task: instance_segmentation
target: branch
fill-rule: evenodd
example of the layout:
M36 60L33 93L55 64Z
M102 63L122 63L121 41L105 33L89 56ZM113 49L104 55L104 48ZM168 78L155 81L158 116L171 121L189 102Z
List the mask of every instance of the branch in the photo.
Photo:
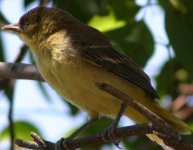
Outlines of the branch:
M124 139L130 136L135 135L154 134L155 134L164 139L167 140L166 143L171 145L172 144L174 149L177 150L192 150L193 148L193 146L181 139L179 139L175 137L165 135L160 132L162 132L160 128L158 131L157 127L149 125L150 124L140 124L142 125L125 126L127 127L118 128L116 131L115 135L116 139L121 140L119 139ZM78 148L87 146L91 145L100 144L110 143L111 141L111 137L110 137L106 134L105 136L103 132L97 134L80 138L74 139L71 140L67 142L67 147L71 150L73 150ZM35 142L31 141L27 141L19 139L15 140L15 144L21 147L30 149L39 150L53 150L57 146L56 143L54 143L47 141L43 139L38 135L37 134L32 132L31 135L33 138ZM62 143L59 145L61 150L65 150L64 145L63 147Z
M96 144L99 144L110 143L111 139L108 135L104 135L104 132L102 132L97 134L85 137L74 139L71 140L67 142L67 147L70 147L71 150L85 146ZM152 126L145 124L141 124L143 125L138 125L128 126L120 128L117 129L115 135L117 139L123 139L129 136L136 135L141 135L153 133L154 130ZM15 143L17 145L24 148L44 150L50 150L55 148L56 144L48 141L43 140L40 136L35 133L32 132L31 135L33 138L35 142L30 141L26 141L19 139L16 140ZM60 149L64 149L63 145L60 145Z
M8 63L0 62L0 79L26 79L33 80L44 81L44 80L40 74L36 66L27 64L17 63Z

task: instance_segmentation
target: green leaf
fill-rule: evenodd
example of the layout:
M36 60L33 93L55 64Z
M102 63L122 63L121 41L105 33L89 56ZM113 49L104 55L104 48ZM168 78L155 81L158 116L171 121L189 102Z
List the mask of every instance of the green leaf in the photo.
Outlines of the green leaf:
M143 21L139 21L141 22L135 22L131 24L127 24L127 25L121 28L106 32L106 35L114 42L117 47L123 51L132 59L142 66L144 66L149 58L152 56L154 48L154 43L153 38L149 30Z
M71 115L75 116L76 115L81 111L76 107L64 99L63 99L68 106L69 106L71 113Z
M36 64L36 62L33 55L31 50L29 50L29 59L31 63L32 64Z
M134 1L122 0L120 4L120 0L109 0L109 2L108 0L109 4L114 12L116 17L117 17L117 19L129 21L134 21L135 17L138 12L140 8Z
M107 118L103 117L99 119L95 122L89 126L90 127L86 129L81 132L80 135L77 136L79 137L91 135L95 133L104 131L105 129L111 125L112 121L112 119ZM79 128L75 128L69 131L69 132L64 135L64 137L66 137L70 136L73 132L77 130Z
M172 59L163 66L161 71L159 75L156 79L157 83L157 90L160 96L161 97L166 95L170 95L174 97L178 96L177 95L177 89L176 87L181 83L187 83L191 81L192 80L189 75L187 70L184 69L180 62L176 59Z
M18 138L27 140L31 140L30 135L30 134L32 131L37 133L37 134L41 135L39 130L32 124L28 122L24 121L18 121L14 122L14 123L16 138ZM9 138L9 127L6 127L6 129L5 127L0 135L0 140L4 140Z
M96 6L95 1L91 0L79 0L67 1L55 0L53 1L54 5L55 5L59 8L66 10L72 14L74 16L83 22L85 22L85 23L89 21L92 17L93 16L96 14L97 10Z
M125 149L130 150L162 150L162 148L155 143L150 140L145 136L144 135L142 136L132 136L127 138L127 140L124 140L123 143L125 147Z
M183 136L182 134L182 139L183 139L188 142L192 144L193 144L192 138L193 140L193 134L189 134L191 135L185 135ZM188 124L189 125L189 129L193 132L193 123L191 119L191 117Z
M192 20L193 12L193 1L188 0L184 0L183 2L184 6L187 10L187 12L186 13L182 13L182 12L175 9L169 2L169 1L166 1L166 0L161 3L166 12L165 21L166 29L170 42L170 43L174 49L176 58L189 72L193 77L193 66L192 68L193 60L193 18Z
M84 130L81 134L81 136L85 136L92 135L94 133L101 132L105 130L105 129L111 125L113 120L105 117L103 117L97 120L97 121L92 124L94 125L91 125L88 129Z
M187 13L187 10L183 2L185 0L170 0L170 2L176 10L181 11L183 13Z
M9 22L2 13L1 11L0 13L0 26L4 25L5 24L9 24Z
M0 61L5 61L4 52L3 44L2 41L2 37L0 33Z
M36 0L24 0L24 6L25 8L29 6L29 5L35 1Z
M4 49L2 41L2 36L0 33L0 61L5 61ZM2 13L0 11L0 27L4 25L5 24L9 24L9 23Z
M107 15L103 16L96 15L87 23L91 26L95 28L96 28L102 32L105 32L117 29L122 27L126 25L126 21L122 20L118 20L115 16L114 12L113 11L109 11L109 13Z

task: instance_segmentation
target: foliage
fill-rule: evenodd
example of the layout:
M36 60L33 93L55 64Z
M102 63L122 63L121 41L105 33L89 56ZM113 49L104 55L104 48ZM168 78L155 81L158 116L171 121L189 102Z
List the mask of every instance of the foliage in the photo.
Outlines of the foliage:
M40 134L40 131L31 123L23 121L15 121L14 124L15 129L16 133L16 138L27 139L25 140L30 140L32 139L28 137L30 137L28 134L32 132L32 131L37 133ZM1 140L8 139L9 137L9 127L7 127L1 132L0 139Z

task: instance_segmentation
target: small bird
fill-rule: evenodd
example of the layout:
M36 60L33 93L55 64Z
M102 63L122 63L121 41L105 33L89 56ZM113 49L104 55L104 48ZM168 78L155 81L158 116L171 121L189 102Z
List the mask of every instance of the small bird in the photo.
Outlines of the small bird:
M126 56L116 51L111 44L109 39L99 31L79 21L66 11L55 8L38 7L31 10L22 16L17 24L3 26L2 30L14 31L31 49L35 57L38 69L43 77L49 84L54 89L69 102L85 112L87 112L91 120L95 120L101 116L109 116L115 118L117 115L121 107L121 100L101 90L95 86L96 82L106 83L127 94L133 99L147 108L162 118L178 132L186 134L190 132L186 124L178 118L158 105L155 101L158 97L157 93L152 86L148 76L136 63ZM148 123L149 121L145 116L130 106L128 106L123 114L138 123Z

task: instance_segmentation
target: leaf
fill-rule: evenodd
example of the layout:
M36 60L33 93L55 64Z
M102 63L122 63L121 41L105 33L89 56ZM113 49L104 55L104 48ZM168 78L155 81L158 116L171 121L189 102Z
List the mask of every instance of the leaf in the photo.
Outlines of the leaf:
M135 22L131 24L127 24L127 25L121 28L106 32L106 35L114 42L117 47L123 51L132 59L142 66L144 66L153 53L154 47L153 37L152 36L149 30L143 21L139 21L141 22Z
M94 125L91 125L88 129L84 130L81 134L81 136L85 136L92 135L94 133L102 132L103 131L108 127L110 126L113 120L108 118L103 117L97 120L97 121L92 124Z
M175 91L174 87L175 88L174 82L175 78L174 80L174 67L172 67L173 70L171 70L171 68L170 64L167 62L162 68L161 73L160 71L159 77L158 75L156 79L157 85L157 92L158 92L160 97L170 94L171 94ZM174 64L173 62L172 64Z
M24 6L25 8L29 6L29 5L35 1L36 0L24 0Z
M28 140L31 140L30 135L30 134L32 131L38 133L36 134L40 134L40 131L32 124L28 122L24 121L17 121L13 123L15 124L14 125L16 137L17 138ZM0 135L0 140L4 140L9 138L9 127L6 127L6 129L5 127Z
M2 41L2 37L0 33L0 61L5 61L4 52L3 44Z
M157 90L160 96L161 97L166 95L170 95L174 97L177 95L177 88L180 83L187 83L191 81L190 75L189 77L187 74L187 70L184 70L183 66L179 63L177 59L172 59L163 66L161 71L159 75L156 79L157 83Z
M96 15L87 23L91 26L95 28L96 28L102 32L105 32L117 29L122 27L126 25L126 21L122 20L118 20L115 16L114 12L113 11L109 11L109 13L107 15L103 16Z
M182 134L182 139L183 139L188 142L192 144L193 144L192 138L193 140L193 134L189 134L191 135L185 135L183 136ZM190 131L191 130L192 133L193 131L193 126L192 117L191 117L188 124L189 126Z
M182 64L184 68L186 68L193 77L193 68L191 64L193 64L193 39L193 18L192 20L193 12L193 1L185 0L183 2L183 3L187 10L187 13L183 13L179 11L178 11L167 1L165 1L161 3L166 13L165 20L165 24L168 37L169 37L170 43L174 49L176 59Z
M92 17L93 16L96 14L97 10L95 1L91 0L79 0L67 1L55 0L53 1L54 5L55 5L59 8L64 9L62 10L67 10L69 12L74 16L83 22L85 22L85 23L89 21Z
M189 122L189 127L192 132L193 132L193 122L191 122L193 121ZM192 134L192 136L193 136L193 135Z
M187 10L182 0L170 0L170 2L176 10L178 10L182 12L183 13L187 13Z
M64 99L63 99L70 108L71 112L71 115L75 116L81 111L79 109Z
M111 6L113 11L114 11L115 15L117 18L118 19L128 21L134 21L135 17L138 12L140 8L134 1L122 0L121 4L120 1L120 0L110 0L108 1L110 6Z
M111 125L112 121L112 119L107 118L103 117L97 120L97 121L92 124L87 128L80 133L81 134L77 136L79 137L92 135L94 133L101 132L105 130L105 129ZM73 129L69 131L69 132L64 135L64 137L66 137L70 136L73 132L77 130L78 128L77 129Z
M143 135L144 136L132 136L127 138L127 140L124 140L123 143L125 147L125 149L134 150L162 150L162 148L153 142Z
M1 11L0 14L0 25L7 24L9 24L9 22L2 13Z
M0 33L0 61L5 61L5 58L4 49L2 41L2 36ZM0 27L5 24L9 24L9 23L2 13L0 11Z
M36 64L34 57L31 50L29 50L29 59L31 64Z

